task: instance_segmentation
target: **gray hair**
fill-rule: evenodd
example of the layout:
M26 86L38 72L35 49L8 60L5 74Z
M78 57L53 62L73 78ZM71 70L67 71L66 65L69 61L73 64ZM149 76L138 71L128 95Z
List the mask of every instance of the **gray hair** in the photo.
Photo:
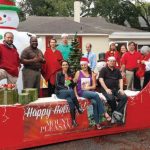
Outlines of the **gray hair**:
M61 35L61 38L68 37L68 34L64 33Z
M140 51L141 51L142 54L144 54L148 52L150 52L150 47L148 46L143 46Z

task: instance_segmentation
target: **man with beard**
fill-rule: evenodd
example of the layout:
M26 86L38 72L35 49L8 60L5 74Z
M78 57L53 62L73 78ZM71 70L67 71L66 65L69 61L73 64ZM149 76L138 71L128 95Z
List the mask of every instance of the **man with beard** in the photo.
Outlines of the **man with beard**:
M21 55L21 62L24 66L22 71L23 79L23 87L26 88L37 88L39 92L40 87L41 71L42 64L45 63L45 60L41 50L40 50L36 47L38 47L38 42L36 37L31 37L30 40L30 46L24 49Z
M16 48L13 44L13 41L14 37L13 33L9 32L6 32L4 35L4 39L3 44L0 44L0 80L7 78L5 79L7 79L7 83L16 84L19 72L20 64L19 54L18 53Z

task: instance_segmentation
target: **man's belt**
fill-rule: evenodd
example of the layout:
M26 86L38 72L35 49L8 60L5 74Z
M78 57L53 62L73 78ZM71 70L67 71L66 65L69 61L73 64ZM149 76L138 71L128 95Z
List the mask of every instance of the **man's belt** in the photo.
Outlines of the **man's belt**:
M36 71L41 71L41 69L39 68L27 68L27 67L24 69L28 69Z
M126 69L126 71L133 71L131 72L137 71L138 68L134 68L132 69Z

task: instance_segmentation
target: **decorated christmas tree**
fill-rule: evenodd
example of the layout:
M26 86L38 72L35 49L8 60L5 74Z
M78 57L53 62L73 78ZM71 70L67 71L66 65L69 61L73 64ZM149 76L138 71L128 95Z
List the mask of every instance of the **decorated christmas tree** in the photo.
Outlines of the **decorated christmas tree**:
M80 44L78 40L77 33L76 33L71 43L72 49L69 56L68 62L69 62L72 73L75 74L76 71L79 70L80 70L80 58L82 57L82 53L80 48L79 47Z

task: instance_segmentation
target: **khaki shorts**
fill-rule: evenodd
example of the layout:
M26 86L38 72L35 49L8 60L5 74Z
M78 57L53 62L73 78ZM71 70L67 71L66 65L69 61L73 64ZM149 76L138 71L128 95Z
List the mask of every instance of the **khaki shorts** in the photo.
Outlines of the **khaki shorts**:
M0 69L0 80L5 79L7 79L7 83L16 84L18 77L14 77L8 73L8 72L3 69Z

